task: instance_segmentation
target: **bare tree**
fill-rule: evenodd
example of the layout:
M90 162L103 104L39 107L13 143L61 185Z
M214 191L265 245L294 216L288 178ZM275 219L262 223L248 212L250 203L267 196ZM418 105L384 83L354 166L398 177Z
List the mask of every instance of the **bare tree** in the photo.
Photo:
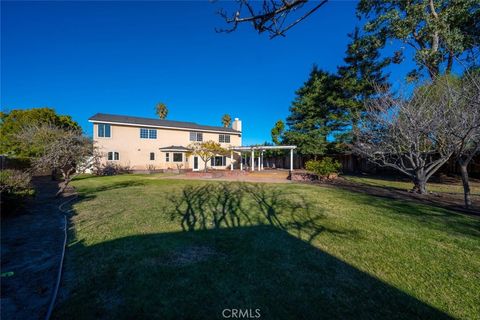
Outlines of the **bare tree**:
M35 145L40 151L39 156L33 159L33 167L38 170L49 169L57 169L61 172L63 180L60 184L59 189L55 196L61 195L74 177L84 172L93 165L98 162L100 155L97 149L93 144L90 138L83 135L79 130L65 129L56 127L49 125L27 126L19 136L23 140Z
M414 184L413 191L422 194L427 193L426 184L429 179L453 154L453 149L450 143L448 123L451 108L448 108L445 101L441 99L431 99L431 94L428 87L420 89L416 89L411 98L395 97L387 93L372 101L368 108L367 118L360 129L356 133L356 141L353 147L355 152L367 157L370 161L378 165L395 169L411 178Z
M309 16L325 4L329 0L311 1L311 6L307 4L309 0L265 0L261 1L241 0L236 0L238 7L234 13L229 13L221 9L218 13L231 27L226 29L217 29L217 32L231 32L236 30L239 24L246 23L251 23L254 29L261 33L268 32L271 38L278 36L284 36L287 31Z
M445 95L444 100L450 101L452 109L451 116L449 123L451 144L454 149L454 155L460 168L464 193L465 208L469 208L472 205L470 193L470 189L468 167L474 156L480 153L480 72L471 72L467 70L462 78L456 80L447 78L441 82L441 90Z

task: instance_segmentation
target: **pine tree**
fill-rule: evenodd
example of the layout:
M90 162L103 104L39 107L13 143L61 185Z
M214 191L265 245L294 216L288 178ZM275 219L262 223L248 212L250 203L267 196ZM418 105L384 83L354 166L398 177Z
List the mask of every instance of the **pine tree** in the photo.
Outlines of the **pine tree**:
M335 102L339 93L335 86L337 79L336 75L320 70L314 65L308 79L301 88L296 91L296 97L290 108L290 114L287 119L288 130L284 133L284 141L289 144L294 144L298 146L299 153L315 157L325 153L329 144L327 138L345 126L346 113Z
M348 35L351 40L346 51L346 55L344 59L345 65L338 67L338 77L335 85L340 91L334 103L347 114L346 119L348 123L342 132L336 134L337 149L352 140L352 132L364 115L366 105L370 100L375 98L379 90L383 91L389 89L388 76L383 73L384 68L390 63L391 58L381 58L379 52L382 42L378 38L371 36L361 36L357 26L352 34Z

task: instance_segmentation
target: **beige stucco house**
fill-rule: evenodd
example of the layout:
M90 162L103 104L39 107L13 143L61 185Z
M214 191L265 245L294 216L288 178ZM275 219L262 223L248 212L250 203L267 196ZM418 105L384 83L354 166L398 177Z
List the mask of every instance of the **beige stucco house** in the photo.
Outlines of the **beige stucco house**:
M127 166L134 170L186 169L197 170L204 170L204 163L200 158L187 154L189 145L193 142L207 141L211 140L218 142L225 148L233 147L242 145L242 132L241 121L236 117L231 127L227 127L200 125L195 123L107 114L97 113L88 120L93 124L93 138L102 155L102 163L111 162L123 166ZM234 155L233 159L229 156L219 155L211 160L208 166L217 169L226 169L237 164L238 160Z

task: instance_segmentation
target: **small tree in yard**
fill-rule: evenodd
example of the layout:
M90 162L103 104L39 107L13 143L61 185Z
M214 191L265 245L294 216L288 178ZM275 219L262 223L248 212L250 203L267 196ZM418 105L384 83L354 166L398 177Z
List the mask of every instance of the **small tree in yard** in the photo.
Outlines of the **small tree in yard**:
M26 127L19 136L23 140L41 147L42 152L38 156L33 159L33 167L38 170L49 169L56 169L61 172L63 180L56 195L57 196L61 195L74 177L84 172L94 164L98 162L100 155L92 143L91 139L81 134L80 130L64 129L48 125L42 125L40 126L34 126Z
M227 150L221 147L219 143L209 140L211 141L200 142L196 142L189 145L188 148L191 150L187 154L187 156L193 155L197 156L204 162L205 166L204 171L207 172L207 165L210 160L214 157L218 155L227 155Z
M447 107L448 101L437 99L432 99L429 90L416 90L411 98L396 98L390 95L384 95L375 100L368 107L368 112L366 120L356 134L357 139L353 147L355 152L366 157L372 162L378 165L395 169L411 178L414 184L413 191L422 194L426 193L426 184L429 179L453 154L453 149L449 139L449 124L448 120L451 115L451 108Z

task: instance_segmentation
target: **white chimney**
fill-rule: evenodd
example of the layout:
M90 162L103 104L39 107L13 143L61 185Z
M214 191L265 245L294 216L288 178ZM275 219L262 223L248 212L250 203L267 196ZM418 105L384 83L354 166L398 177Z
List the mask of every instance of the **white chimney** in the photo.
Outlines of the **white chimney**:
M242 124L241 120L238 119L240 118L235 118L232 124L232 129L236 130L241 132L242 130Z

